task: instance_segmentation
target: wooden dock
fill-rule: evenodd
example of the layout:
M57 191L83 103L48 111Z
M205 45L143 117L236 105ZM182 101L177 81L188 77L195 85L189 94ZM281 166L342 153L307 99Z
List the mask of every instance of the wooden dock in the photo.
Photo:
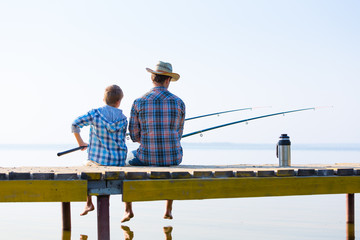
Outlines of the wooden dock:
M122 194L122 198L125 202L164 200L168 199L177 200L253 197L305 195L326 194L347 194L347 213L348 239L354 239L354 193L360 193L360 164L312 165L302 165L283 168L273 165L244 165L208 166L197 166L183 165L171 167L51 167L45 167L0 168L0 202L62 202L63 230L71 230L70 202L86 201L87 195L96 195L98 199L97 205L98 217L98 239L105 240L110 238L109 219L109 195Z

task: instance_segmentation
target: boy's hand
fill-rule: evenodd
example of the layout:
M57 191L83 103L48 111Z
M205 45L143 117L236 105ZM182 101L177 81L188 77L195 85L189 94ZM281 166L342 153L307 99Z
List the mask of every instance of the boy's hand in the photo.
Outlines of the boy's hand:
M84 142L80 145L79 143L79 146L85 147L81 149L81 151L85 151L87 149L88 145L88 144Z

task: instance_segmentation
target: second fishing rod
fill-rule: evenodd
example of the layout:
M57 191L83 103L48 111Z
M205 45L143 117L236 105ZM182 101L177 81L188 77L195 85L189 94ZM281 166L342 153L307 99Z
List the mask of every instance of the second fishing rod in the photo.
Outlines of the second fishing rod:
M312 107L308 108L298 109L286 111L269 114L241 120L228 123L220 125L195 131L190 133L184 134L183 133L182 138L184 138L192 136L198 134L202 134L206 132L221 128L237 124L251 121L263 118L274 117L272 116L283 115L298 112L306 111L310 110L314 110L318 108L326 108L324 107ZM209 114L198 116L194 118L190 118L190 120L197 118L205 117L219 114L237 111L244 110L242 109L235 109L237 110L232 110L216 113ZM72 149L59 153L58 156L64 155L64 154L79 150L82 149L80 147ZM125 135L129 135L128 133Z

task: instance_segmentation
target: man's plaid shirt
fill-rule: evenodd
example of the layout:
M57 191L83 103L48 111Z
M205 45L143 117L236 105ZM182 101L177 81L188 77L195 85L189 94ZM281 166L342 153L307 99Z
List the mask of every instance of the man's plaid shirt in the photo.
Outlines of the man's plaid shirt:
M131 115L129 125L130 137L135 142L139 142L140 146L137 152L136 156L139 160L147 165L158 166L178 165L181 163L183 154L182 148L180 142L183 131L185 116L185 105L182 100L170 92L164 87L156 87L142 97L134 101L131 111Z
M80 128L90 125L90 134L88 150L88 159L90 160L106 166L124 166L127 155L127 147L125 143L125 136L128 122L121 110L107 105L101 108L91 110L86 114L77 118L72 124L72 132L80 132Z

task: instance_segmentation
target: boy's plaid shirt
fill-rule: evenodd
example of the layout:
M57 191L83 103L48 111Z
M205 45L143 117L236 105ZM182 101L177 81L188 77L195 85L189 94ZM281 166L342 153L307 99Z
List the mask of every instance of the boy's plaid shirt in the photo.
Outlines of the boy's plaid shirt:
M181 163L183 154L182 148L180 142L183 131L185 116L185 105L182 100L170 92L164 87L155 87L141 98L135 100L132 107L129 125L130 137L135 142L140 142L140 145L137 151L136 157L145 164L159 166L177 165Z
M90 134L88 152L88 159L90 160L106 166L121 166L125 165L125 161L127 156L127 147L125 143L125 136L128 122L126 117L125 117L120 109L116 109L116 113L121 114L118 118L119 120L113 123L108 121L101 113L99 109L93 109L86 114L77 118L72 125L72 132L79 132L79 128L90 125Z

